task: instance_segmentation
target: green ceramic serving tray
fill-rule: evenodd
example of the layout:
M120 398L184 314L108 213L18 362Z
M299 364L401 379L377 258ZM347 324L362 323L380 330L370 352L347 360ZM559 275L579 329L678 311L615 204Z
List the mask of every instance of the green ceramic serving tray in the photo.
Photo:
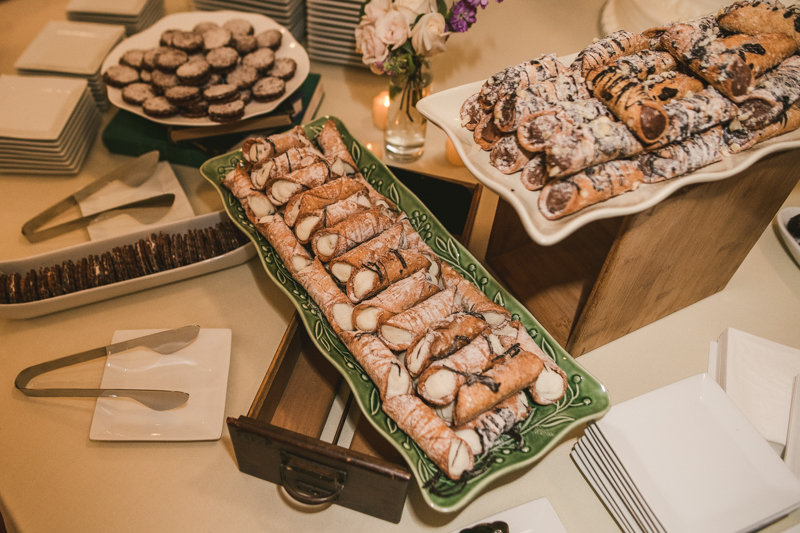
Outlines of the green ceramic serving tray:
M478 457L470 480L454 482L442 475L439 470L407 435L382 411L378 390L353 356L339 340L323 315L302 287L292 277L273 248L248 220L238 200L221 183L222 178L243 159L240 150L208 160L199 170L218 191L231 218L252 240L266 272L292 301L316 346L346 379L362 411L375 428L401 453L416 477L424 498L431 507L442 512L453 512L462 508L480 494L481 490L494 480L510 472L532 465L553 448L575 427L600 417L609 409L610 402L604 386L578 364L554 340L525 307L499 285L475 258L451 236L420 200L401 183L376 157L351 135L339 119L325 116L303 126L309 138L314 138L328 119L334 120L362 174L376 190L394 201L407 215L412 225L432 249L445 261L478 287L494 301L506 307L516 320L520 320L536 342L568 375L569 389L562 400L550 406L539 406L531 403L532 413L517 429L516 435L502 435L488 454Z

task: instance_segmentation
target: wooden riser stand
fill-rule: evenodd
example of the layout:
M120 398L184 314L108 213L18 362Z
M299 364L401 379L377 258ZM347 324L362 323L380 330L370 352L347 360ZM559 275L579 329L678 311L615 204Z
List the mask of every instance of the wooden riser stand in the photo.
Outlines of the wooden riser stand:
M485 260L499 277L554 337L572 356L579 356L722 290L760 237L800 178L800 149L768 156L740 174L724 180L685 187L654 207L637 214L594 222L582 228L560 243L549 247L540 246L528 239L516 212L502 199L498 205Z

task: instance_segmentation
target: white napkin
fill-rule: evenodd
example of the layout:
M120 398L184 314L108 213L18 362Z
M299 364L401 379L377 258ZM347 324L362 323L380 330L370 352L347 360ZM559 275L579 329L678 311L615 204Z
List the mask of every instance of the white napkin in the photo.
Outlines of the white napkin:
M177 179L169 163L165 161L158 164L154 173L148 180L137 187L131 187L119 181L113 181L89 197L79 202L80 208L84 217L113 207L148 198L165 193L171 193L175 195L174 203L164 216L152 221L143 222L126 213L119 214L111 218L98 220L87 227L92 241L129 233L143 228L149 225L158 224L185 219L196 216L185 193Z

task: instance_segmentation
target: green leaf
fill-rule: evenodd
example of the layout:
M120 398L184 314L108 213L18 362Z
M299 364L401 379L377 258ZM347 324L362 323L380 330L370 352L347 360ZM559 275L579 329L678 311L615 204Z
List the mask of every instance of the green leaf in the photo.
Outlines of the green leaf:
M446 17L448 10L447 6L444 0L437 0L437 9L438 13L442 15L444 17Z
M391 100L393 100L399 95L403 88L399 86L394 84L390 84L389 91L389 96Z

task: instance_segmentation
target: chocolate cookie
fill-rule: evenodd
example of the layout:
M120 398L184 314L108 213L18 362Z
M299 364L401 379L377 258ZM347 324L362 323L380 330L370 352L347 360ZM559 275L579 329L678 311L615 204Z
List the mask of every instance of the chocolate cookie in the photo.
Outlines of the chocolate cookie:
M179 85L179 80L176 74L159 70L154 70L152 73L152 83L157 93L163 94L166 89Z
M160 260L158 254L157 237L154 232L148 239L144 241L145 245L147 249L147 257L149 258L152 271L157 272L164 270L163 265Z
M209 104L207 101L201 98L193 102L179 106L179 111L181 115L187 118L202 118L207 116Z
M188 53L194 53L203 50L204 42L202 35L194 32L180 31L173 35L172 44L175 48L182 50Z
M211 254L214 258L215 257L222 254L222 249L220 244L217 239L217 236L215 232L213 227L208 227L204 229L205 238L210 248Z
M144 240L141 239L135 243L134 248L136 261L138 270L144 275L149 275L153 272L149 258L147 254L147 247Z
M100 265L102 272L102 278L103 276L102 284L105 285L114 283L118 281L114 270L113 259L111 252L104 252L100 257Z
M240 119L244 114L245 103L238 99L227 103L209 105L208 111L208 115L210 119L216 122L228 122Z
M186 264L184 259L183 248L183 240L180 234L174 234L171 238L171 245L172 259L174 267L177 268Z
M156 61L158 56L161 52L170 49L166 47L156 47L146 50L142 59L142 68L146 70L152 70L156 68Z
M269 48L276 50L281 47L282 37L282 33L276 29L269 29L256 36L257 41L259 48Z
M64 260L61 266L62 276L62 286L65 293L71 293L76 291L75 276L76 275L75 266L72 260Z
M225 46L214 49L207 53L206 58L213 71L223 73L228 72L234 68L240 59L238 54L235 49Z
M282 79L274 77L268 77L257 81L253 86L251 90L254 99L260 102L268 102L277 99L285 93L285 83Z
M256 38L251 35L233 35L231 46L238 51L239 54L244 55L255 51L258 47Z
M132 105L142 105L147 99L157 96L149 83L136 82L126 86L122 90L122 97L125 102Z
M139 80L139 74L137 70L127 65L116 65L109 67L103 75L103 79L106 84L114 87L121 88L131 83L133 83Z
M158 96L146 100L142 105L143 110L147 115L158 118L164 118L173 116L178 113L178 108L169 102L166 97Z
M250 89L243 89L239 91L239 99L246 105L252 101L252 93Z
M87 270L87 280L89 288L99 287L104 284L103 281L102 269L99 256L95 255L91 255L88 257Z
M192 264L198 261L197 251L192 232L190 230L183 236L184 254L184 259L187 264Z
M188 57L187 53L176 48L171 48L165 50L158 54L155 62L157 69L168 72L174 72L179 67L188 61Z
M230 19L223 24L223 28L228 29L233 36L240 35L251 35L255 32L252 26L247 20L241 19Z
M199 59L192 59L182 65L176 70L176 74L181 84L195 86L202 86L208 79L212 69L204 57Z
M146 51L139 49L133 49L125 52L121 57L119 63L123 65L129 66L136 69L141 69L144 55Z
M84 290L90 288L88 281L88 263L87 258L83 258L76 264L75 285L77 291Z
M140 273L136 263L135 251L132 245L124 245L122 248L122 253L124 261L125 268L127 269L128 275L130 279L136 278L143 274Z
M210 87L204 90L203 93L204 98L213 104L224 103L229 102L237 98L238 98L238 90L235 85L229 84L218 84Z
M213 229L216 239L220 249L220 253L223 254L228 252L232 249L229 242L219 224L217 224Z
M114 270L114 274L117 281L124 281L130 278L129 277L127 269L125 266L121 247L116 247L112 249L111 254L112 265Z
M220 27L217 23L209 21L205 21L199 23L194 27L192 31L201 35L201 36L207 31L220 28Z
M47 299L52 295L50 290L49 281L49 276L50 272L49 268L44 267L40 267L37 277L37 291L39 300ZM17 298L20 302L22 298L21 291L21 286L17 290ZM20 275L14 273L18 276Z
M161 33L160 39L160 45L164 47L173 47L173 40L175 35L181 32L181 30L175 29L169 29Z
M226 79L227 83L230 84L235 85L239 90L248 88L253 85L258 78L258 71L253 67L245 65L238 65L234 70L227 74Z
M296 72L297 66L296 62L290 58L277 58L272 67L268 70L267 74L284 80L288 80L292 78Z
M268 48L262 48L244 56L242 61L243 65L251 66L252 67L263 73L270 69L273 65L275 60L274 52Z
M142 82L147 83L151 83L152 81L152 72L148 70L143 69L139 71L140 78Z
M198 87L184 86L178 85L180 86L171 87L165 91L164 95L170 103L177 106L182 105L187 105L196 100L200 99L200 90Z
M217 85L223 84L224 82L222 75L214 72L212 72L207 80L203 86L204 91L207 88Z
M209 51L221 47L226 47L231 41L232 35L230 31L224 28L217 27L209 29L202 34L204 42L204 50Z
M170 238L162 232L160 232L157 237L158 253L162 263L167 270L174 268L172 261L171 244Z
M32 269L21 279L20 286L20 294L22 302L29 302L38 300L37 281L37 276L36 271Z
M202 261L211 258L206 252L206 248L203 235L202 230L189 230L192 236L197 251L198 261Z

